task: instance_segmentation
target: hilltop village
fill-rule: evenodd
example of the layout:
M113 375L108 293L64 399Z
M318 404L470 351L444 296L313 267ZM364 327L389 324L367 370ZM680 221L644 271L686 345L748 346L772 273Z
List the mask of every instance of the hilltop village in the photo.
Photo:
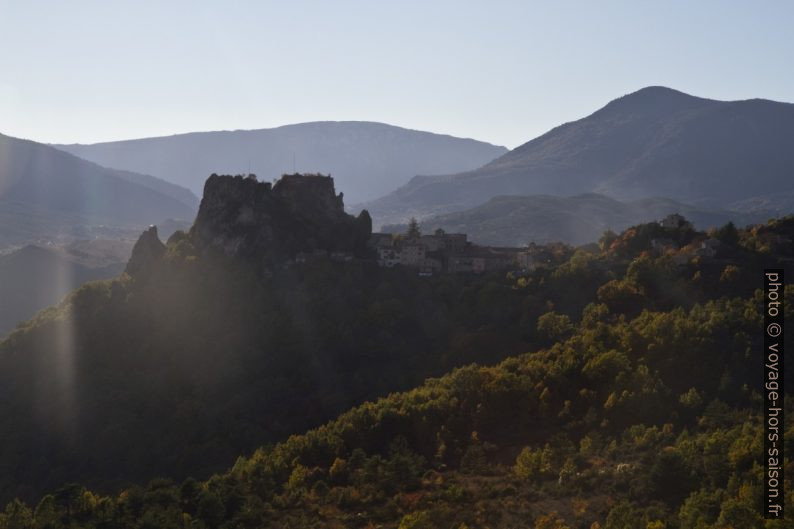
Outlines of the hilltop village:
M406 234L374 233L369 244L377 253L378 264L383 267L390 268L397 266L415 268L420 275L430 275L441 272L456 273L466 272L479 273L509 269L531 269L540 264L549 264L553 261L551 252L546 248L533 244L525 248L479 246L467 240L467 235L459 233L447 233L441 229L435 230L432 234L422 235L414 223Z
M232 177L213 175L206 181L204 197L195 224L189 233L176 233L173 240L181 239L200 252L211 250L230 256L246 257L262 263L264 268L281 263L286 267L316 259L327 259L338 262L357 260L376 260L379 266L386 268L402 267L415 270L420 277L443 273L482 273L498 271L528 272L540 267L552 266L569 258L575 249L562 243L540 244L531 243L523 247L504 247L479 245L469 240L466 233L448 233L440 228L426 235L421 233L419 223L412 219L404 233L372 233L372 220L365 209L357 217L345 213L342 193L336 194L332 177L316 174L293 174L284 176L275 183L259 182L254 175ZM600 249L618 257L643 252L656 256L667 255L679 266L685 266L693 259L718 259L730 256L737 229L731 225L706 233L698 232L681 214L672 214L658 221L632 227L619 236L607 229L599 242ZM149 267L149 263L161 260L166 249L154 232L143 234L135 248L127 270L130 275L138 275Z
M538 267L554 265L569 247L561 243L541 245L530 243L524 247L498 247L478 245L468 240L465 233L448 233L438 228L431 234L421 234L418 223L412 220L405 234L384 233L373 233L368 245L376 251L379 266L389 268L400 266L416 269L419 275L428 276L437 273L480 273L503 270L531 271ZM691 223L680 214L673 213L658 221L628 229L629 238L637 234L638 228L651 233L643 248L654 256L669 255L677 266L685 266L693 259L717 259L730 253L729 246L724 243L725 236L717 236L713 233L699 236ZM608 229L600 243L602 250L615 250L623 241L614 241Z

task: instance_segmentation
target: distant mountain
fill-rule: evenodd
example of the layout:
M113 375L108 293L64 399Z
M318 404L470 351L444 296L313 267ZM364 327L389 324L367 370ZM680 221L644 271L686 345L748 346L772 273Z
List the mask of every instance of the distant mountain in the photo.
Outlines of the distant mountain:
M791 192L794 188L794 105L758 99L726 102L694 97L665 87L648 87L615 100L588 117L555 128L476 170L444 176L416 177L400 189L368 205L376 224L393 222L413 215L423 217L464 209L481 204L494 196L540 194L568 195L595 192L621 199L633 199L662 196L693 204L719 208L757 196L789 192L789 200L777 206L784 212L792 210Z
M742 225L765 220L773 215L765 212L743 213L716 210L712 211L661 198L651 198L624 202L599 194L592 193L569 197L543 195L494 197L484 204L470 209L429 218L422 222L422 230L428 232L440 227L448 232L467 233L470 240L480 244L499 246L521 246L530 242L543 243L559 241L574 245L596 242L606 229L620 231L630 226L659 219L671 213L680 213L701 229L723 225L729 221ZM404 231L405 225L392 225L384 227L384 231Z
M115 277L122 272L131 251L133 241L94 240L77 242L62 248L44 247L29 245L8 254L0 255L0 336L4 335L18 323L29 319L38 311L59 302L67 294L86 281Z
M96 236L98 230L104 232L126 228L137 228L169 218L193 218L196 202L188 191L149 176L108 169L45 145L0 134L0 247L24 244L37 239L55 240L60 237L75 238Z
M212 173L256 173L261 180L271 180L294 171L330 173L335 179L338 190L344 192L346 203L350 204L379 197L399 187L418 174L446 174L476 168L505 153L506 148L478 141L407 129L380 123L346 121L342 122L312 122L258 130L205 132L85 145L54 145L60 149L105 166L153 175L188 188L200 195L206 176Z
M197 210L200 201L197 195L187 188L174 184L163 179L145 174L122 170L115 170L115 173L121 178L148 188L175 199Z

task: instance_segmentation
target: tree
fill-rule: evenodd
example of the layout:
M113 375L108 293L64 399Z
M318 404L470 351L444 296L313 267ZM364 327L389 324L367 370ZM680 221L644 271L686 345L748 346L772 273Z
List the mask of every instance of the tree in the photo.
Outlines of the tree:
M460 466L461 472L472 474L484 474L488 472L489 467L485 451L481 443L475 442L467 448L461 460Z
M597 291L597 296L599 301L606 304L613 313L625 313L630 314L642 310L644 298L635 285L628 281L615 279L600 286Z
M537 330L540 335L551 343L561 340L568 336L573 330L573 326L569 317L564 314L558 314L553 312L549 312L540 316L537 323Z
M695 481L685 459L678 453L670 449L661 452L650 469L649 477L654 497L671 505L678 505L688 496Z
M63 511L65 511L67 519L70 519L80 511L80 506L81 500L85 491L84 487L80 486L79 484L69 483L54 492L54 498L57 506Z
M565 524L565 521L555 512L540 516L535 520L534 529L569 529L569 526Z
M409 221L407 232L407 237L410 239L417 239L421 237L420 226L419 228L419 223L416 218L412 217Z
M405 515L401 520L398 529L434 529L436 526L432 522L429 515L426 511L418 511Z
M737 266L729 264L724 269L721 274L720 279L720 283L733 283L740 277L741 273L740 269Z
M605 529L646 529L646 525L642 520L642 515L638 508L633 504L624 500L610 510L606 520Z
M29 508L17 498L6 506L4 518L0 518L0 525L5 529L33 529L33 517Z
M710 491L704 488L694 492L687 498L679 509L678 516L681 529L696 529L715 522L720 512L720 498L722 491Z
M723 502L721 511L717 521L719 526L737 528L742 527L758 527L762 521L755 508L737 499L731 498Z
M715 237L726 245L734 247L738 244L739 240L739 236L738 231L736 227L733 222L729 222L715 232Z
M51 495L46 495L41 499L36 508L34 514L35 523L37 529L56 529L64 526L60 522L60 516L58 512L54 497Z
M199 518L205 523L207 527L213 529L219 526L223 520L226 513L225 508L220 498L214 493L205 490L201 492L198 503L197 514Z
M615 232L610 229L607 229L598 240L599 247L601 251L608 251L613 243L617 240L618 236Z

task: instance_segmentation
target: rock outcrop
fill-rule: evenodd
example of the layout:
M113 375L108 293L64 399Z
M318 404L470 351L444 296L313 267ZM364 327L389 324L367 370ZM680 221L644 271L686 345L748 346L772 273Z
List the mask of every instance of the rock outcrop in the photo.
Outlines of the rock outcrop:
M366 250L366 244L371 234L371 218L365 210L357 218L345 213L342 194L336 194L331 176L297 174L285 175L273 185L257 181L255 177L213 175L205 182L204 193L197 217L189 236L198 249L220 251L226 255L276 262L292 258L299 253L320 250L330 252L340 251L360 256Z
M178 233L178 240L188 239L191 246L201 254L217 252L230 257L252 260L265 266L277 265L304 253L327 253L340 252L352 257L362 257L368 253L367 244L372 232L372 219L365 209L357 218L345 213L342 194L336 194L333 179L329 176L306 174L285 175L273 185L257 181L254 176L221 176L214 174L206 180L203 197L197 217L188 234ZM126 272L133 277L145 276L164 256L167 247L159 240L156 226L151 226L141 236L135 245Z
M143 232L134 246L129 260L125 270L127 274L133 277L144 275L146 271L152 264L160 261L165 253L166 247L159 238L156 226L152 225L147 230Z

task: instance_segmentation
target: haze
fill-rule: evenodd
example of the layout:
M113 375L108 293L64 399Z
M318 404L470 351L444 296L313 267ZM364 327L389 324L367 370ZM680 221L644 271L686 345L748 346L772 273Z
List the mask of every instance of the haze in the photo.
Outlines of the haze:
M612 98L648 85L673 86L688 93L726 100L759 97L791 102L794 89L790 27L794 6L784 3L669 2L658 4L568 2L563 5L535 5L525 2L403 2L388 4L365 2L216 2L53 2L0 0L0 113L3 133L44 142L86 143L205 130L250 129L317 120L369 120L483 140L512 148L567 120L580 118Z

